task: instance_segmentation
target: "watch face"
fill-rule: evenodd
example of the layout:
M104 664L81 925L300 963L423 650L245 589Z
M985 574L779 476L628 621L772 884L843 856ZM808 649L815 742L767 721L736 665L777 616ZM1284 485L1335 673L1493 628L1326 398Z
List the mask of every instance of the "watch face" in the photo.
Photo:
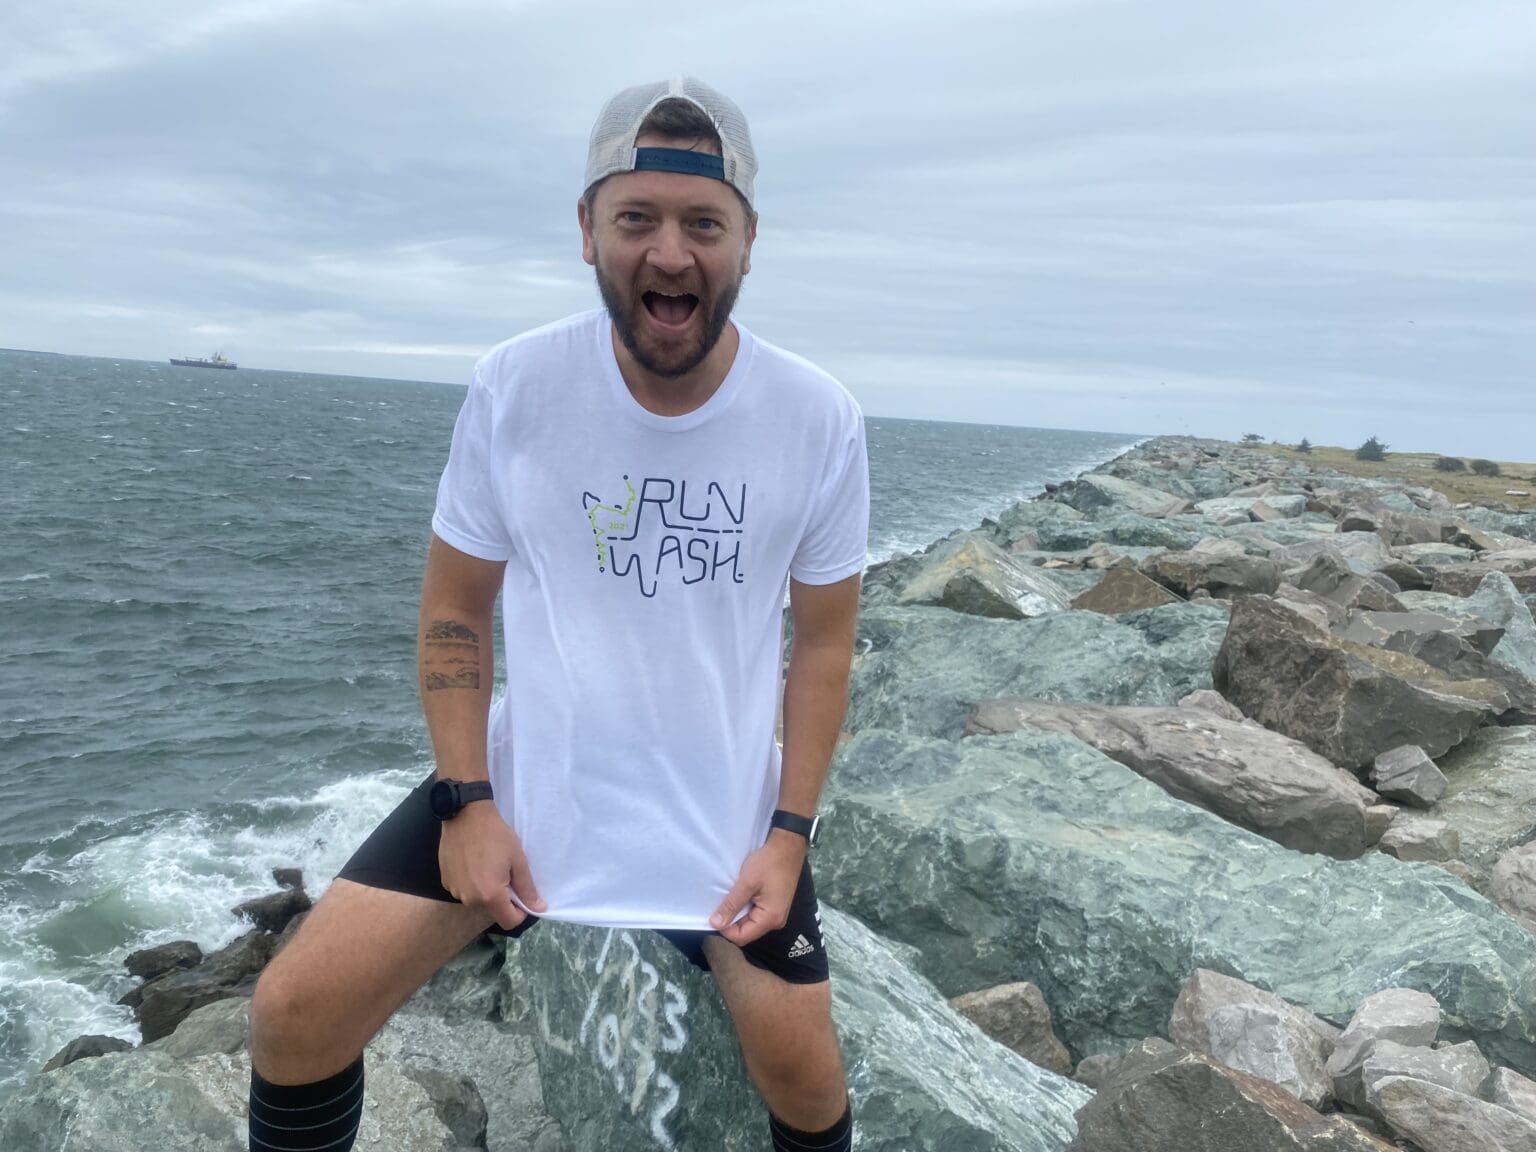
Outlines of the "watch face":
M821 826L821 817L818 815L812 818L811 828L808 838L809 846L812 848L816 847L819 841Z
M457 799L456 790L452 782L438 779L429 790L429 804L434 815L440 820L447 820L456 814L460 806Z

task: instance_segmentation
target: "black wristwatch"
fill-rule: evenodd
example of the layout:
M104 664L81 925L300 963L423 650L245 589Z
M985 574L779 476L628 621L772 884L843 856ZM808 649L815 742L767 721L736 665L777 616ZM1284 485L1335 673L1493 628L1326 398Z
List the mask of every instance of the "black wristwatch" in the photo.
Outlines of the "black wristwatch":
M428 793L429 804L434 815L441 821L452 819L470 802L493 799L492 786L489 781L458 781L450 779L438 779L431 786Z
M814 848L818 842L821 821L819 815L808 818L782 809L775 809L770 822L770 828L779 828L805 837L810 848Z

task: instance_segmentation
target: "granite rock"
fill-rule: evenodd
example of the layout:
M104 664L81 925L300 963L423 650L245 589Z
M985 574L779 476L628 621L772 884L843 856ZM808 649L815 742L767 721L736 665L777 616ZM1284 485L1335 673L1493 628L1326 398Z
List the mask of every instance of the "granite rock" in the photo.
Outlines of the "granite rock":
M1310 1013L1248 983L1205 969L1197 969L1181 989L1168 1025L1168 1035L1175 1044L1212 1056L1223 1064L1277 1084L1314 1109L1322 1109L1332 1100L1332 1083L1325 1069L1332 1047Z
M1488 1098L1493 1102L1519 1114L1536 1124L1536 1083L1508 1068L1496 1068L1490 1077Z
M1491 1072L1490 1065L1473 1043L1468 1042L1431 1049L1404 1045L1390 1040L1378 1039L1370 1046L1360 1071L1366 1109L1372 1114L1380 1116L1376 1096L1377 1086L1392 1076L1406 1076L1436 1084L1468 1096L1479 1096Z
M1370 776L1371 783L1379 794L1415 807L1428 809L1444 794L1447 782L1445 776L1421 748L1411 745L1403 745L1379 754L1374 760Z
M1185 603L1111 617L1089 612L1055 613L1029 621L992 620L923 607L870 609L860 615L859 632L866 649L853 670L845 728L851 731L881 727L958 739L970 709L982 699L1015 695L1121 704L1170 705L1194 689L1210 687L1209 670L1227 621L1220 609Z
M747 1078L732 1027L710 979L656 935L546 923L509 946L503 1004L506 1020L534 1030L547 1101L575 1148L758 1149L766 1142L766 1114ZM833 1013L846 1059L860 1149L908 1152L965 1148L986 1152L1060 1152L1074 1132L1073 1112L1091 1096L1083 1086L1038 1067L985 1036L907 966L910 952L881 939L852 918L821 906L832 970Z
M1350 862L1291 851L1177 800L1072 736L1029 732L951 742L864 730L841 748L828 783L828 835L818 852L817 879L823 897L920 952L920 969L948 995L1023 979L1036 984L1052 1007L1055 1030L1075 1057L1115 1050L1162 1030L1188 973L1201 967L1232 974L1336 1023L1373 991L1405 983L1440 995L1452 1039L1474 1039L1486 1054L1523 1072L1536 1071L1536 940L1507 915L1440 870L1370 853Z
M1532 932L1536 934L1536 841L1507 851L1494 866L1488 885L1488 897L1514 916Z
M1382 835L1378 845L1381 850L1398 859L1408 861L1435 862L1449 861L1457 858L1459 849L1459 835L1452 826L1441 820L1428 819L1411 823L1398 821Z
M1226 1066L1202 1053L1180 1049L1152 1055L1134 1050L1102 1086L1094 1100L1078 1114L1079 1131L1067 1152L1267 1152L1389 1152L1391 1147L1336 1116L1322 1116L1283 1089L1263 1079Z
M1367 849L1364 810L1376 797L1358 781L1300 743L1253 723L1182 708L1126 708L1014 698L980 702L967 722L967 734L1000 734L1025 728L1071 734L1128 767L1172 795L1294 849L1344 858L1357 857Z
M1479 887L1486 885L1496 862L1505 852L1536 839L1536 728L1483 728L1438 763L1447 780L1446 790L1429 814L1403 810L1396 823L1407 825L1432 820L1449 824L1457 831L1458 857L1472 868Z
M120 1038L94 1034L78 1037L67 1044L44 1064L41 1071L46 1072L61 1068L78 1060L92 1058L112 1053L131 1049L134 1045Z
M1116 568L1110 569L1096 586L1078 595L1071 603L1072 609L1093 611L1108 615L1118 615L1126 612L1152 608L1178 602L1179 597L1161 585L1132 569Z
M1187 509L1189 505L1188 501L1180 497L1105 473L1088 473L1078 478L1076 482L1063 488L1057 499L1081 512L1092 512L1103 509L1119 509L1152 518L1165 517Z
M1143 574L1186 598L1197 589L1204 589L1214 597L1228 599L1247 593L1273 593L1280 584L1280 569L1272 560L1244 555L1232 556L1187 551L1162 553L1143 562L1140 569Z
M1487 719L1508 709L1508 695L1491 681L1454 681L1430 666L1405 655L1338 640L1275 600L1251 595L1234 603L1231 624L1213 665L1213 686L1250 718L1305 744L1340 767L1363 768L1384 750L1413 743L1435 758L1457 745Z
M1393 1130L1430 1152L1536 1152L1536 1125L1513 1111L1431 1083L1409 1077L1389 1077L1376 1085L1376 1107Z
M1038 988L1026 981L981 990L953 998L951 1005L987 1035L1033 1063L1061 1075L1071 1075L1073 1068L1070 1056L1052 1030L1050 1010Z
M176 969L191 969L203 961L202 949L193 941L182 940L132 952L125 958L124 965L130 975L149 981Z
M1331 1080L1335 1097L1358 1108L1364 1105L1364 1090L1361 1081L1361 1071L1375 1044L1384 1040L1412 1047L1427 1047L1435 1041L1442 1023L1441 1006L1434 996L1420 990L1393 987L1383 989L1365 998L1357 1007L1329 1057L1326 1069Z
M1070 608L1070 597L1043 572L1019 563L979 533L969 533L953 539L924 557L923 563L896 598L899 604L932 604L961 613L1014 620L1034 617Z

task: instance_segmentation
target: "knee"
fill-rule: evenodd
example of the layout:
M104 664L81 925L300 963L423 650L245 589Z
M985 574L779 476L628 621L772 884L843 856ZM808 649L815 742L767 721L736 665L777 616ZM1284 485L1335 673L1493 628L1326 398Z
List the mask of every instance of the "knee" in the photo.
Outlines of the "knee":
M310 1057L328 1046L335 1032L328 1026L322 998L313 993L301 973L289 972L285 966L274 962L263 971L252 993L250 1005L250 1043L253 1060L267 1069L292 1059Z

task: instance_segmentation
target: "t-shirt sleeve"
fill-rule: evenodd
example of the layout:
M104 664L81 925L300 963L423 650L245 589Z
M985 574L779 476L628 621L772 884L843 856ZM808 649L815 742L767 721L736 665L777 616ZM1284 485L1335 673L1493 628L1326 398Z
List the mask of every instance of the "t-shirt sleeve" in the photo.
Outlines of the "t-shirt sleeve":
M862 415L855 409L836 453L829 460L810 520L793 557L790 572L794 580L807 584L831 584L863 571L868 548L869 488L865 430Z
M512 557L513 549L496 493L491 465L492 399L477 368L455 424L448 461L439 481L435 511L432 520L433 531L454 548L483 560L504 561Z

